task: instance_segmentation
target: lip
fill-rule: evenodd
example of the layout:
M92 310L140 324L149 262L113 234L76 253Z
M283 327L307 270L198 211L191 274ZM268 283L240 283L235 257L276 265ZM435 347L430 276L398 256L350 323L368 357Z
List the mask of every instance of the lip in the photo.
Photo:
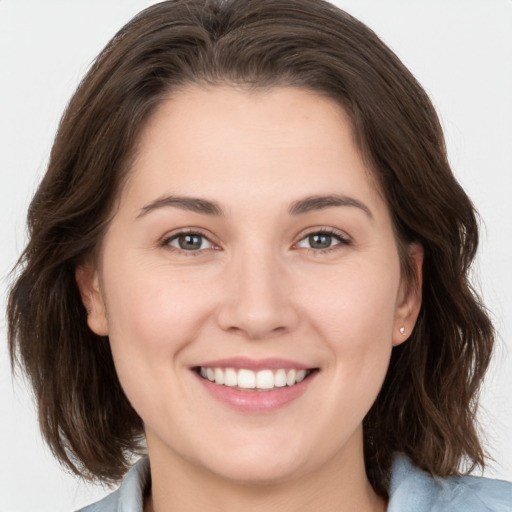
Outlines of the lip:
M249 369L255 371L266 369L292 369L319 370L316 368L286 359L271 358L255 360L250 358L238 357L205 362L192 368L194 376L208 393L212 397L217 401L240 413L249 413L260 414L275 411L282 408L301 397L306 391L318 373L318 371L311 372L306 379L294 385L266 390L242 390L217 384L201 377L197 371L197 367L217 367L239 369Z
M248 369L254 371L258 371L266 369L276 370L277 369L313 369L313 367L294 361L288 359L274 358L254 359L247 357L238 357L234 358L228 358L205 362L195 365L197 367L211 367L232 368L236 370L243 369Z

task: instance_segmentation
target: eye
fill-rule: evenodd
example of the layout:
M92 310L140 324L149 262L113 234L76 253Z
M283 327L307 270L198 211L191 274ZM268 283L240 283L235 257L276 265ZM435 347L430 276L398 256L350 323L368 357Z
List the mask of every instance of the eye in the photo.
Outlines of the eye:
M317 250L327 250L342 244L347 245L350 243L347 239L332 231L317 231L309 234L300 240L297 246L303 248Z
M169 246L175 249L187 251L196 251L214 248L212 242L202 234L193 232L181 232L165 240L163 245Z

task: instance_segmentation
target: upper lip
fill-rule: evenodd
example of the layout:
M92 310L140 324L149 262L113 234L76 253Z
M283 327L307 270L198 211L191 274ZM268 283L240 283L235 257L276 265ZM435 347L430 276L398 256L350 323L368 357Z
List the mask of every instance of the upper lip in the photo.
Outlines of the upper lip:
M306 370L314 368L312 366L303 364L292 360L280 358L274 358L254 359L247 357L236 357L234 358L227 358L204 362L197 365L196 367L200 367L246 369L257 371L265 369L304 369Z

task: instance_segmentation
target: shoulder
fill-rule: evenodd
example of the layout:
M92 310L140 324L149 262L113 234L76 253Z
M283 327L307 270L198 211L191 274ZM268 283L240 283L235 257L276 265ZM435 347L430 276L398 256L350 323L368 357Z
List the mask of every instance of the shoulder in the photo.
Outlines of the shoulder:
M512 484L506 481L470 476L454 476L443 478L435 477L413 466L410 460L405 455L397 455L394 461L391 474L389 512L408 512L412 510L416 512L512 512Z
M150 470L148 457L137 462L127 473L118 489L101 500L78 510L77 512L143 512L143 503L145 491L150 484Z

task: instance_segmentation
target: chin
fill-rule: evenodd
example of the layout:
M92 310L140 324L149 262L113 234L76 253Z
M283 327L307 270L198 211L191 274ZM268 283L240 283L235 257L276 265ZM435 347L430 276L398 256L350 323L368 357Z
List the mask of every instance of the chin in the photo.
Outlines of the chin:
M240 447L233 444L228 450L219 450L219 453L210 452L206 458L199 462L205 470L218 476L223 479L241 484L261 486L281 483L298 477L307 471L303 454L299 446L286 446L273 443L262 445L262 443L253 443Z
M223 479L240 485L255 486L266 486L275 485L298 478L306 472L303 465L296 461L281 460L281 457L273 460L243 461L235 461L231 464L220 467L207 468Z

